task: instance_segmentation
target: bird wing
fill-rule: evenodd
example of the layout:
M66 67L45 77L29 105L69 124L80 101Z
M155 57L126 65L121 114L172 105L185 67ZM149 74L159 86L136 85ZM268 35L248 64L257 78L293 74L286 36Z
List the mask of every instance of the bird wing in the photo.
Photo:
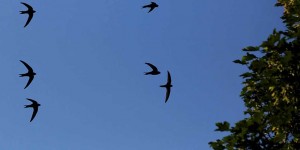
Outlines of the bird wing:
M153 71L158 71L157 66L156 68L153 64L149 63L144 63L151 67Z
M166 93L165 104L167 102L171 91L171 88L170 87L166 87Z
M141 8L145 8L150 7L150 5L145 5Z
M29 86L32 81L33 81L34 77L32 74L31 77L30 75L27 83L24 89L25 89Z
M38 111L38 106L34 106L33 109L32 117L31 118L30 122L34 119Z
M33 72L33 69L25 62L21 60L20 60L25 66L28 70L28 72Z
M20 3L24 5L29 9L27 10L33 10L33 9L29 4L22 2Z
M171 76L168 70L168 79L167 84L171 84Z
M155 7L150 7L150 11L149 9L148 13L152 11Z
M27 100L31 101L32 103L37 104L37 102L35 100L27 98Z
M26 24L23 26L26 27L28 25L33 17L33 13L28 13L28 18Z

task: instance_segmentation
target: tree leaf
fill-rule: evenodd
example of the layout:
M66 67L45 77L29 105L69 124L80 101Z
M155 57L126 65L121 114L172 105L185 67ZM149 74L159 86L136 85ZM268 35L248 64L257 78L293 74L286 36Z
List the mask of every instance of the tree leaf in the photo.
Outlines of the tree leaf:
M230 126L230 124L228 122L224 121L223 123L221 122L216 123L217 128L218 127L215 131L228 131Z
M258 51L259 49L259 47L257 45L256 47L252 46L248 46L248 47L241 49L244 51Z
M242 57L242 62L246 62L251 60L255 58L258 58L253 54L251 54L247 52L247 55Z
M235 63L236 63L244 65L249 64L247 62L243 61L237 59L237 60L232 61Z
M248 72L241 74L240 76L244 78L247 78L252 76L252 73Z

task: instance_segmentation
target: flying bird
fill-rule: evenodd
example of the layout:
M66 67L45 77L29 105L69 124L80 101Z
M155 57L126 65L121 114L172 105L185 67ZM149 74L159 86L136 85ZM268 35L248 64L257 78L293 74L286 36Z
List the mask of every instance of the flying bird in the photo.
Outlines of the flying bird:
M157 68L157 66L156 68L153 64L149 63L144 63L146 64L152 68L152 71L148 72L145 72L145 75L150 75L148 74L155 75L161 74L160 73Z
M34 119L38 111L38 106L39 108L40 104L34 100L28 98L26 99L32 102L32 104L30 105L24 105L25 107L23 108L27 108L32 107L33 109L33 111L32 116L30 122Z
M29 23L33 17L33 14L37 11L33 10L33 9L30 5L23 2L20 3L24 5L29 9L26 11L20 11L20 14L28 14L28 18L26 23L24 27L25 28Z
M147 8L147 7L151 9L149 10L148 13L152 11L153 9L159 6L159 5L154 2L150 2L152 3L148 5L145 5L141 8Z
M25 66L28 70L28 72L24 74L20 74L19 73L20 77L28 76L29 78L29 79L24 89L26 89L30 84L34 78L34 74L35 76L36 74L30 66L25 62L21 60L20 60Z
M171 76L168 70L168 76L167 83L164 85L159 86L161 87L165 87L166 89L166 93L165 104L167 102L171 91L171 87L173 86L171 83Z

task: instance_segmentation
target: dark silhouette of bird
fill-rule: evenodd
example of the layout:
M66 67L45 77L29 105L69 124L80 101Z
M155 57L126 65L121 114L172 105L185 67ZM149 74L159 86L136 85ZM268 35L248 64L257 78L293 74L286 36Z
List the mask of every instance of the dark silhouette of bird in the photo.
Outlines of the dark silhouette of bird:
M28 14L28 18L26 23L24 27L25 28L29 23L33 17L33 14L37 11L33 10L33 9L30 5L23 2L20 3L24 5L29 9L26 11L20 11L20 14Z
M152 3L148 5L145 5L141 8L149 8L151 9L147 12L149 13L150 12L155 8L159 6L159 5L154 2L150 2Z
M34 78L34 74L35 76L36 74L30 66L25 62L21 60L20 60L25 66L28 70L28 72L24 74L20 74L19 73L20 77L28 76L29 78L29 79L24 89L26 89L30 84Z
M171 87L173 86L171 83L171 76L168 70L168 76L167 83L164 85L159 86L161 87L165 87L166 89L166 93L165 104L167 102L171 91Z
M150 75L148 74L152 75L156 75L160 74L160 73L157 68L157 66L156 68L153 64L149 63L144 63L146 64L152 68L152 71L150 72L145 72L145 75Z
M31 101L33 103L29 105L24 105L25 107L23 108L27 108L32 107L33 109L32 117L31 118L30 122L34 119L38 111L38 107L41 106L39 103L32 99L27 98L27 100Z

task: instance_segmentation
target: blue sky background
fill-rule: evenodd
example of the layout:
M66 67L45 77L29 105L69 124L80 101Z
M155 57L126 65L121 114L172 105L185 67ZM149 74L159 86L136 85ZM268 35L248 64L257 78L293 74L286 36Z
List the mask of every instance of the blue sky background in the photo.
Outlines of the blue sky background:
M251 45L258 45L267 38L274 28L283 29L284 27L280 19L283 9L274 7L275 1L264 1L258 0L246 1L226 0L228 1L206 0L167 1L157 0L159 7L150 13L140 7L151 2L144 0L124 1L120 0L58 1L41 1L31 0L23 1L29 4L37 11L29 25L23 28L28 15L20 15L18 11L27 9L18 1L0 0L0 65L1 69L0 116L0 149L11 150L146 150L197 150L210 149L208 142L222 137L222 133L214 132L216 122L226 120L233 123L243 118L243 101L238 97L242 87L240 75L247 69L231 62L243 55L241 48ZM28 71L18 60L23 60L31 66L38 75L27 89L23 89L27 82L27 78L21 78L17 75ZM171 73L174 85L168 102L164 104L165 90L158 86L167 82L167 69ZM31 103L26 98L36 99L42 106L33 122L29 122L32 113L32 109L24 109L23 105ZM163 74L156 76L146 76L142 74L150 69L144 62L154 63Z

